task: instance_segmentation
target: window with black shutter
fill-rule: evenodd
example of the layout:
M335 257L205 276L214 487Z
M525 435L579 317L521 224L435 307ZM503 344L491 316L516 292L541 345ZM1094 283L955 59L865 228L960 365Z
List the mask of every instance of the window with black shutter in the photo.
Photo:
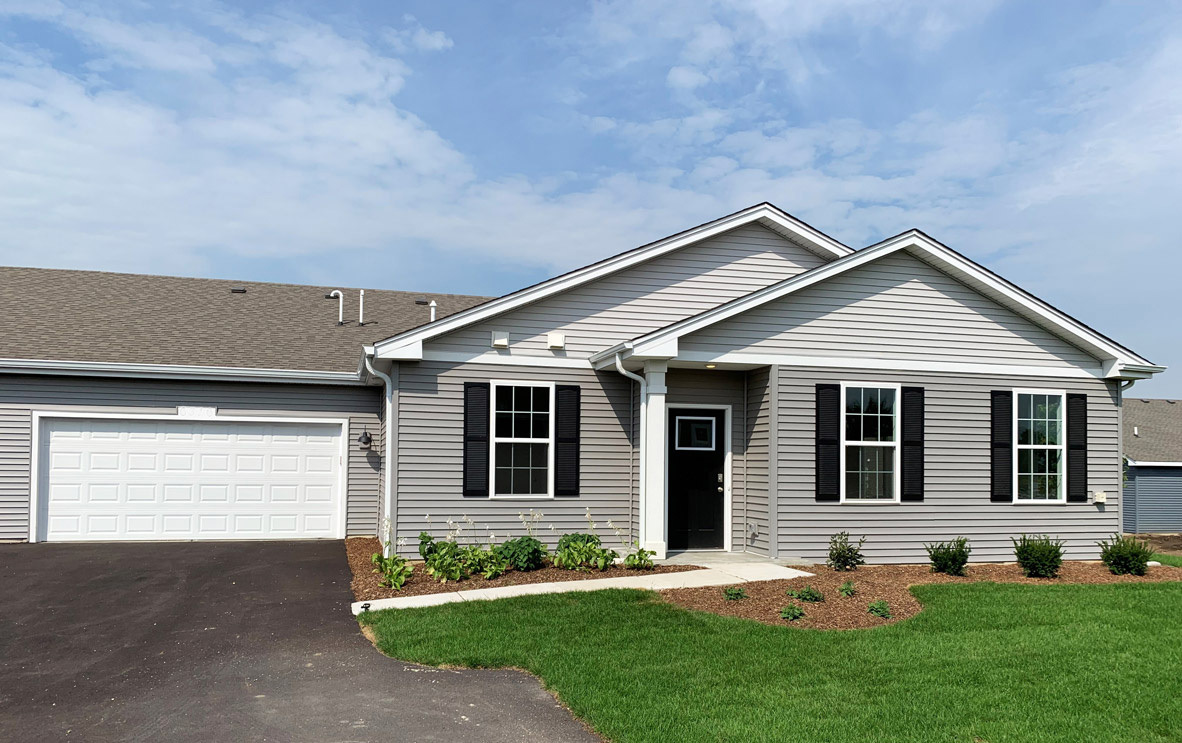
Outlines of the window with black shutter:
M816 384L815 457L815 500L820 501L831 501L835 502L840 500L841 394L841 386L836 384Z
M580 419L581 391L578 385L558 385L555 389L555 436L554 479L555 495L561 497L579 496L580 467Z
M488 383L467 382L464 386L463 457L463 497L489 497L489 443L490 387Z
M1066 498L1067 502L1079 502L1086 503L1088 499L1088 417L1087 394L1071 393L1066 396L1067 420L1066 418L1067 469Z
M900 500L904 502L919 502L924 500L924 484L925 406L924 387L902 387L901 392L901 430L902 434L901 469L901 491Z
M993 502L1013 503L1013 393L1008 390L996 390L991 392L991 475L990 498Z

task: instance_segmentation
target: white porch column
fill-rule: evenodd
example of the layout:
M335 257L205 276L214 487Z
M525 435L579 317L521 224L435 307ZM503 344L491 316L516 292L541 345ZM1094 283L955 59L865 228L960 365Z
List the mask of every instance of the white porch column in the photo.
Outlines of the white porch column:
M645 483L643 490L644 501L641 506L643 532L641 539L644 548L655 552L656 559L664 559L666 555L667 500L665 491L667 410L666 403L666 376L668 361L645 361L644 370L646 382L646 424L644 429Z

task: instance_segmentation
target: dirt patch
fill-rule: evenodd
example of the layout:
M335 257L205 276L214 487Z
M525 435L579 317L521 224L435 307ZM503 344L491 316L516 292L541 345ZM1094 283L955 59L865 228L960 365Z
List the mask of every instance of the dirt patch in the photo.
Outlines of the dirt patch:
M381 549L378 538L354 537L346 540L348 560L352 574L351 587L356 601L450 592L464 590L534 583L556 582L633 576L646 574L679 572L701 569L691 565L660 565L649 571L630 570L617 566L604 571L574 571L550 567L528 572L510 571L498 578L490 580L477 576L458 582L438 583L429 577L421 561L413 561L414 572L401 590L397 591L379 586L379 576L373 572L372 555Z
M745 583L741 585L749 597L735 602L723 599L723 587L682 588L662 591L661 595L667 601L690 609L749 619L775 625L822 629L856 629L880 626L914 616L923 608L908 588L916 584L981 582L1016 583L1039 585L1064 584L1098 584L1173 581L1182 581L1182 567L1151 567L1145 577L1114 575L1100 562L1065 562L1057 579L1027 579L1016 564L981 564L968 566L968 577L955 577L931 572L928 565L900 565L866 566L852 572L837 572L823 566L807 568L815 576L783 580ZM797 601L786 596L787 590L798 590L810 585L823 593L825 601L813 603ZM887 620L869 614L867 604L878 599L888 601L893 619ZM792 622L780 619L780 609L789 604L797 604L805 610L805 617ZM853 597L842 597L837 589L846 581L852 581L857 592Z
M1155 552L1159 553L1182 556L1182 534L1140 534L1136 537L1147 542Z

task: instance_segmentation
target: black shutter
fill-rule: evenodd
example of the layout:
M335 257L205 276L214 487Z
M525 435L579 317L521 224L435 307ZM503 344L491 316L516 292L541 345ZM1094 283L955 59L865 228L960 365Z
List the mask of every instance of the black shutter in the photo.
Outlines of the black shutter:
M578 496L580 475L579 465L580 449L580 404L581 394L580 387L576 385L557 385L555 391L555 468L554 479L556 496Z
M1084 503L1088 502L1087 441L1088 430L1087 417L1087 394L1071 393L1066 395L1066 446L1067 450L1066 473L1067 477L1066 488L1066 498L1068 502Z
M1013 393L1007 390L991 392L991 502L1013 503Z
M466 382L464 386L463 483L463 497L489 497L490 427L490 383Z
M833 502L839 501L840 462L841 389L839 384L816 384L815 462L815 497L816 501Z
M902 416L901 431L901 491L900 500L904 502L920 502L924 500L924 430L925 426L924 387L901 387L901 412Z

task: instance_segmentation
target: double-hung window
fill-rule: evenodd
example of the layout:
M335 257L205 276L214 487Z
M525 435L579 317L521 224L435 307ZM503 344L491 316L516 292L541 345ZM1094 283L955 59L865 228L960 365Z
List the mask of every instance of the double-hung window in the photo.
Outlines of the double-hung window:
M843 474L841 500L851 502L899 502L899 482L898 409L899 388L895 386L843 385L842 468Z
M553 495L554 385L510 382L492 382L492 439L493 497L549 497Z
M1014 391L1016 436L1015 477L1015 502L1030 502L1065 501L1064 393L1057 391Z

